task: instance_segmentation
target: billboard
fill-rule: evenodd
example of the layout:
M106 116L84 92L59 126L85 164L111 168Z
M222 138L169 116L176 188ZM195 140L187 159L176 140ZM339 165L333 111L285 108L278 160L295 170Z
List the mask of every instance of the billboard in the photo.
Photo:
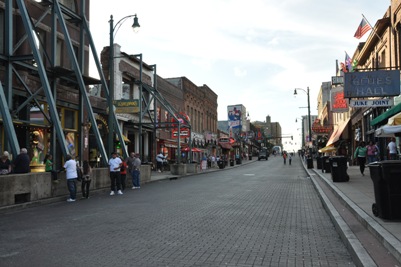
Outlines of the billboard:
M243 111L243 105L233 105L227 107L228 115L228 124L229 128L242 128L242 117L244 112Z
M398 96L400 93L400 70L378 70L380 71L358 72L350 72L344 74L344 98L358 98L377 97Z

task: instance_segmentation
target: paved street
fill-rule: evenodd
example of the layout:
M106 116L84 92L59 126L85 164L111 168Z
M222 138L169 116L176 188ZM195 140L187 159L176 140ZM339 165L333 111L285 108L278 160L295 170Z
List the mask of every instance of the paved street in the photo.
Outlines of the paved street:
M74 203L61 202L17 211L10 211L0 215L0 266L7 266L279 266L354 266L351 258L323 207L314 187L302 168L298 157L294 157L292 166L284 165L281 157L270 157L268 161L259 161L235 168L172 180L163 180L145 185L139 190L127 190L123 196L110 196L106 193L97 194L87 200L81 200Z

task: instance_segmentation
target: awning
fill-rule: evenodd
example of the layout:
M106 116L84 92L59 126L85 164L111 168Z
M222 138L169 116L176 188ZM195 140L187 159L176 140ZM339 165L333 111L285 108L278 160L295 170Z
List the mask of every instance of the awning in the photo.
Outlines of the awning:
M348 124L350 120L351 119L347 119L344 123L335 130L333 132L328 141L326 145L326 147L331 145L338 141L340 139L341 135Z
M397 125L401 125L401 113L399 113L389 118L388 121L387 125L393 125L393 126Z
M201 152L203 151L199 149L194 147L194 148L191 149L192 152ZM180 150L184 152L189 152L189 147L186 147L182 149Z
M375 137L393 137L396 135L394 134L400 135L401 133L401 125L394 125L396 126L389 125L385 125L375 130Z
M231 149L232 147L229 143L219 142L219 145L224 149Z
M335 149L334 145L330 145L328 146L327 146L318 150L319 153L325 153L336 151L336 147Z
M373 126L378 124L391 117L401 112L401 103L398 104L382 114L377 117L371 121L371 125Z

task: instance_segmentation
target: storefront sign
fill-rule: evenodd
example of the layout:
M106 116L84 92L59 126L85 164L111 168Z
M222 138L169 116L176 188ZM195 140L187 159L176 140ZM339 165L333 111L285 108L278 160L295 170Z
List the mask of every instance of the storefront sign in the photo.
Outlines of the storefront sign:
M115 108L115 113L139 113L139 100L137 99L133 99L135 100L117 100L113 101L113 104Z
M378 70L380 71L358 72L353 72L345 73L344 80L344 96L347 98L356 98L377 97L398 96L400 93L400 70Z
M185 128L186 129L181 129L180 133L180 137L182 138L185 137L183 138L187 138L191 135L190 134L189 130ZM177 129L173 129L172 131L172 135L171 138L178 138L178 131Z
M342 76L332 76L332 85L336 85L343 84L344 82L344 77Z
M375 100L350 100L350 106L353 107L382 107L393 106L394 102L393 99L379 99Z
M331 89L331 111L337 113L347 112L349 108L348 109L348 104L346 99L344 97L344 91L343 87L336 87Z

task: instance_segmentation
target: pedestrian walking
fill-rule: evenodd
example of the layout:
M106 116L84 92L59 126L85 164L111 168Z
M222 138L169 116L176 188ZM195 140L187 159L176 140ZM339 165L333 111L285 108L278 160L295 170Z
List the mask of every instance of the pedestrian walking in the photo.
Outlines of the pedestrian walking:
M391 140L387 146L387 148L389 155L389 159L392 160L396 160L397 158L397 149L395 141L395 138L391 138Z
M132 189L140 189L140 168L141 164L140 155L141 154L137 153L135 154L135 158L133 162L133 166L132 177L133 177L132 181L133 185Z
M87 160L86 159L83 163L82 170L83 174L81 186L82 193L82 197L88 199L89 197L89 191L91 182L91 178L92 170Z
M119 158L123 161L122 162L120 170L121 187L121 190L124 191L126 187L126 181L127 169L128 165L127 164L127 160L125 160L121 157Z
M123 194L121 190L121 185L120 170L122 163L121 159L118 157L116 152L112 152L112 157L109 161L110 180L111 182L111 190L110 194L111 196L115 195L115 192L117 188L117 192L118 196Z
M292 156L290 152L288 155L289 165L291 165L292 160Z
M77 179L77 164L75 160L73 159L71 155L67 155L66 157L66 161L64 165L64 168L66 172L67 187L69 191L70 195L70 196L67 200L67 202L75 202L76 200L76 195L77 187L76 183Z
M354 153L354 158L356 158L359 165L361 174L364 176L365 165L366 161L367 153L367 148L364 141L361 141L356 149Z
M376 159L376 145L372 142L374 141L370 141L368 145L367 146L367 151L368 163L374 162Z
M286 162L287 154L284 152L282 156L283 156L284 164L285 166L286 164Z
M378 142L376 142L375 145L376 150L375 155L376 155L375 159L376 161L380 161L380 157L381 159L380 155L380 151Z

